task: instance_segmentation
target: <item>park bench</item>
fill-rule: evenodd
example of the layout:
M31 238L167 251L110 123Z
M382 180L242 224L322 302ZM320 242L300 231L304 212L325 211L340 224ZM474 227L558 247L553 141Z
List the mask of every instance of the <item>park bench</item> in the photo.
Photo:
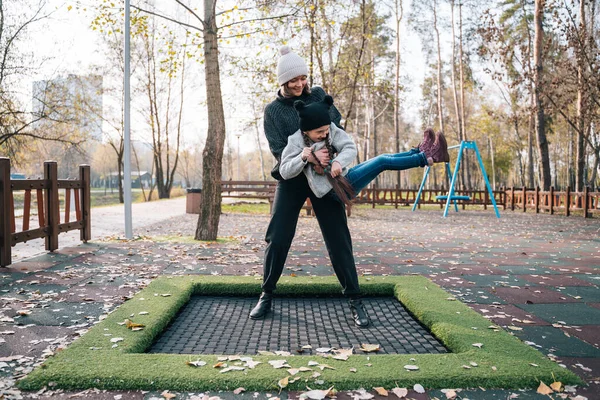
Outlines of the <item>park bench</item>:
M246 199L253 200L251 199L267 200L271 211L277 185L277 181L233 181L221 181L221 194L222 198L230 198L243 200ZM307 215L312 215L312 206L309 199L307 199L303 207L306 211Z

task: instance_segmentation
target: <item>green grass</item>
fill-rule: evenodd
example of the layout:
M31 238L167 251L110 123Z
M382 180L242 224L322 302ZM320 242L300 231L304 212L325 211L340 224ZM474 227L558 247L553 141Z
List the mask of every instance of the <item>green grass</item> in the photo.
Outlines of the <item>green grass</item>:
M223 213L235 213L258 214L270 214L270 207L268 203L258 203L242 202L231 204L222 204L221 208Z
M361 278L361 288L366 296L395 296L452 352L447 354L405 355L352 355L347 362L314 356L252 356L253 360L264 362L253 369L223 373L212 367L217 361L217 355L143 354L192 295L258 296L261 284L252 277L212 276L186 276L181 277L160 277L63 351L51 357L17 384L22 390L39 390L53 381L55 388L71 389L168 390L184 391L229 390L242 387L249 391L276 390L278 380L290 375L283 369L274 369L266 361L284 358L294 368L305 367L310 359L329 365L335 369L315 370L321 374L322 385L310 378L311 372L301 373L302 378L285 388L291 390L304 390L307 385L314 389L334 387L339 390L378 387L407 387L420 382L425 388L472 387L513 389L538 387L540 379L547 383L555 379L565 384L583 384L575 374L551 361L542 354L505 331L488 329L491 323L427 279L419 276ZM278 295L309 296L339 293L339 284L334 277L283 277L278 287ZM127 318L147 326L142 330L134 332L119 324ZM186 365L187 361L203 360L208 364L198 368ZM110 338L124 338L115 348L111 347ZM403 367L408 364L418 365L419 371L408 371ZM482 343L481 347L474 347L473 343ZM139 315L144 310L148 315Z

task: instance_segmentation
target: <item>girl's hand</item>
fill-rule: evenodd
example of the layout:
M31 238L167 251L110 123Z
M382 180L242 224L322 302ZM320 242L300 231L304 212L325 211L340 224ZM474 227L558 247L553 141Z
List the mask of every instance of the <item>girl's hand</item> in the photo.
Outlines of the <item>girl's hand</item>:
M312 162L311 159L311 157L314 161L314 157L312 157L312 153L310 148L309 147L305 147L302 152L302 160Z
M317 158L318 164L319 162L322 167L327 167L329 163L330 159L328 149L327 151L326 147L315 152L315 154Z
M333 162L331 165L331 171L330 173L333 178L337 177L338 176L342 173L342 169L341 164L337 161L333 161Z

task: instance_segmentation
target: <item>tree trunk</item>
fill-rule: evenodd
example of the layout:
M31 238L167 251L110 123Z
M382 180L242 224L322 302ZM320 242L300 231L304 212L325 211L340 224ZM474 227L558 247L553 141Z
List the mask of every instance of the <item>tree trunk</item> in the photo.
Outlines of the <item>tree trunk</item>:
M201 193L201 206L195 236L195 240L217 240L218 228L221 211L221 187L220 182L222 174L222 161L225 137L225 124L220 81L218 42L215 10L216 0L204 0L205 26L203 36L205 67L205 76L208 118L208 127L206 143L203 152L203 189Z
M579 15L580 21L578 34L580 38L579 42L580 44L579 53L577 56L577 84L578 88L577 93L577 126L578 124L576 143L577 154L576 171L576 191L583 192L585 184L584 178L585 160L585 136L586 132L585 109L584 69L585 57L584 55L586 50L585 46L587 42L586 33L585 10L585 0L580 0L580 6Z
M434 25L434 29L436 34L437 52L437 102L439 124L439 128L443 133L444 129L443 117L442 96L442 75L441 71L442 67L441 51L439 30L437 20L437 0L434 0L433 5Z
M550 168L548 144L545 131L545 115L542 100L541 86L543 75L543 60L542 56L543 44L543 17L545 4L545 0L535 0L535 6L534 23L535 27L534 58L535 70L534 79L535 89L534 93L536 108L536 125L537 141L539 152L541 171L541 181L544 192L549 190L551 185L551 173Z
M466 129L465 95L464 82L464 71L463 38L462 8L462 1L459 1L459 72L460 94L461 125L461 130L462 136L461 140L468 141L468 137ZM471 163L465 162L465 165L467 177L467 188L472 189Z
M455 110L456 126L456 130L459 140L463 140L461 116L461 111L459 105L456 84L456 42L455 27L454 12L455 0L450 0L451 10L451 42L452 46L451 65L451 71L452 91ZM464 156L464 161L460 167L460 179L466 187L465 171L468 158Z

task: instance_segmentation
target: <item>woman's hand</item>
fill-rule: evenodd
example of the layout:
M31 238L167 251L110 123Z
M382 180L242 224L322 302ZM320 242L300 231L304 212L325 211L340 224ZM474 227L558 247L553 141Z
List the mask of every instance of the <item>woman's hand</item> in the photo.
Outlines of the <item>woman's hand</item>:
M331 169L330 173L333 178L337 177L338 176L342 173L342 168L341 164L337 161L333 161L333 162L331 165Z
M319 163L321 167L327 167L329 163L330 159L328 150L326 148L322 148L314 153L318 160L315 161L319 161L313 164L318 165Z

